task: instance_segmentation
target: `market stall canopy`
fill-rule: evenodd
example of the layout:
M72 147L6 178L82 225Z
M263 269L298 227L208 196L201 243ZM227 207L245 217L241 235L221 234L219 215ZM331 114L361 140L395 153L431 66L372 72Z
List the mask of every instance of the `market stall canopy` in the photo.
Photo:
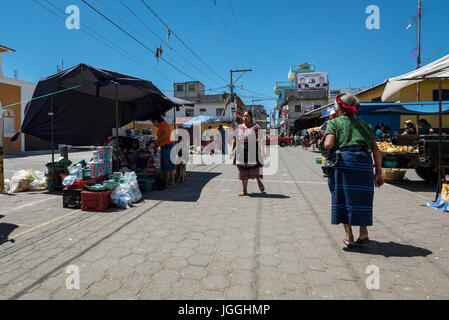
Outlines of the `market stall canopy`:
M404 88L408 86L422 81L427 79L440 79L445 78L449 79L449 55L448 55L440 59L418 69L403 75L393 78L387 80L387 83L382 96L382 101L386 101L388 99L397 92Z
M295 126L297 130L309 129L310 128L321 126L324 122L324 118L321 117L322 113L322 109L319 109L312 111L302 115L297 119L295 120L294 125Z
M178 98L165 94L166 97L176 106L188 106L192 107L196 104L195 103L185 100Z
M27 104L21 132L49 141L51 140L51 120L50 113L52 99L54 108L54 142L59 144L78 145L103 145L104 141L112 135L112 129L116 127L116 101L118 101L118 123L120 127L135 120L142 121L149 120L152 116L161 115L176 106L187 104L184 100L167 96L149 81L111 71L97 68L85 64L81 64L39 81L33 95L33 100ZM67 90L56 94L53 93L63 90Z
M219 118L206 115L200 115L184 123L183 127L188 128L192 127L194 125L200 125L203 123L210 123L221 122L221 120Z
M386 113L390 114L411 115L415 115L426 114L423 112L414 111L407 109L401 105L393 105L391 106L381 107L369 109L367 108L363 108L363 106L362 105L358 114L369 114Z

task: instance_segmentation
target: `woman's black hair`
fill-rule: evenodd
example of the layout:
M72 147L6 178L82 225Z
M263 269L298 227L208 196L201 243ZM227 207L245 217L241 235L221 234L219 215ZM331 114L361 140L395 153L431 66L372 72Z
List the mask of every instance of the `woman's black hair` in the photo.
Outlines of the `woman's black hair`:
M160 123L164 121L164 119L160 116L154 116L150 118L151 123L152 122L157 121Z
M425 125L429 125L429 122L425 119L421 119L420 118L419 123L424 123Z
M252 121L254 119L253 114L251 110L247 110L249 111L245 111L244 113L248 113L251 117Z
M376 131L382 127L383 127L385 128L385 124L381 122L379 123L374 127L374 131Z

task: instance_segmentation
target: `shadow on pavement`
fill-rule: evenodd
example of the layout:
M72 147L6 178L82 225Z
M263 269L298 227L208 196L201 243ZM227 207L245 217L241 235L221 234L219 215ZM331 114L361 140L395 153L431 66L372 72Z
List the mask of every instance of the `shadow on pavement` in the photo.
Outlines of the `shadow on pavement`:
M397 182L393 183L389 182L387 183L393 186L407 190L413 192L436 192L436 185L423 181L417 180L407 180L407 179L402 182Z
M148 200L176 201L185 202L196 202L199 198L203 189L207 183L222 173L204 172L187 172L187 178L185 182L181 183L177 183L175 188L170 190L157 191L157 190L152 191L143 195L143 199ZM195 180L189 180L189 178L193 179Z
M51 150L44 150L42 151L35 151L15 152L5 153L4 155L4 159L19 158L23 158L36 156L51 155ZM79 148L73 148L69 150L69 160L70 158L70 154L74 153L78 153L83 152L90 151L93 149L87 148L83 148L85 149ZM60 152L59 150L55 150L55 157L56 159L60 157Z
M371 240L367 243L362 245L358 245L353 248L345 248L342 250L349 252L355 252L365 254L378 255L382 255L385 257L424 257L428 255L432 254L432 251L423 248L410 245L401 244L393 242L380 242Z
M250 197L257 198L264 198L279 199L283 199L290 198L290 197L285 195L279 194L275 194L263 193L265 194L259 193L252 193L247 195Z
M20 226L8 223L0 223L0 245L4 243L9 241L8 238L11 233Z

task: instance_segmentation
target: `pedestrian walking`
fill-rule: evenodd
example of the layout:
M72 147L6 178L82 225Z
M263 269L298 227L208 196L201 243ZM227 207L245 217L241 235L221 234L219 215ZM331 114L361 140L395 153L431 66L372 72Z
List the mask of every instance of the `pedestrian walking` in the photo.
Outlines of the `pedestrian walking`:
M299 144L299 138L298 134L295 134L294 137L294 145L296 148Z
M303 150L308 150L309 146L309 135L307 132L303 137L303 142L302 144Z
M220 134L221 138L221 151L223 155L226 153L226 132L222 125L219 125L218 130Z
M373 129L369 124L355 116L360 107L360 102L356 97L350 94L341 94L336 97L335 105L337 113L342 116L329 121L326 129L324 147L332 151L324 166L328 171L328 183L332 198L332 224L343 224L346 235L344 242L348 247L353 247L356 243L361 244L369 240L367 227L373 225L373 208L374 186L379 187L384 183L382 175L382 156L376 144ZM359 239L355 243L351 226L360 226ZM374 156L375 175L373 171L373 158Z
M231 157L234 157L234 164L236 164L238 169L238 179L242 181L243 191L237 195L242 196L248 195L247 188L249 179L256 179L260 190L263 194L265 192L265 188L261 179L263 178L262 172L263 160L265 157L264 151L260 144L257 141L257 134L260 127L259 125L253 122L253 115L251 111L246 111L243 115L243 123L238 126L236 136L234 136L231 153Z

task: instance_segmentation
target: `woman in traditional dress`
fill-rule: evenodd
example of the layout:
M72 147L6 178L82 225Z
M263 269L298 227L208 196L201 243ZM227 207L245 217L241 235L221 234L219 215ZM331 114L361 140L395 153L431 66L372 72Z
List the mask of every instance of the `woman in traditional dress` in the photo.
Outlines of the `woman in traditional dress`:
M233 139L231 154L231 157L234 157L234 164L236 164L238 168L238 179L242 181L243 188L243 192L239 193L239 196L243 196L248 195L247 188L249 178L250 179L256 179L260 190L263 194L266 191L261 179L263 178L261 167L263 160L265 157L263 150L257 140L257 134L260 127L259 125L253 122L253 115L251 111L246 111L243 115L243 123L237 126L237 134Z
M336 97L335 108L340 117L329 120L325 133L324 147L329 150L335 151L335 164L330 173L328 179L329 188L332 196L332 224L343 224L346 235L344 243L349 247L364 243L369 240L367 227L373 225L373 208L374 186L379 187L384 183L382 175L382 156L377 146L372 128L369 124L355 116L360 107L360 102L356 97L350 94L341 94ZM360 226L359 239L355 243L352 231L352 226ZM374 158L375 174L373 170L373 156Z

